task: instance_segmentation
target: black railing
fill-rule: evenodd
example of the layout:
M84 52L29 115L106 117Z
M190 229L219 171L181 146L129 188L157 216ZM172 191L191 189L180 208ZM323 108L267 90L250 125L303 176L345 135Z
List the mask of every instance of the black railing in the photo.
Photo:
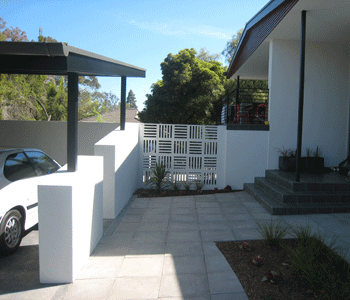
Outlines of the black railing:
M269 90L261 88L240 88L238 87L231 92L222 100L221 113L221 117L220 124L264 124L268 119L268 108Z

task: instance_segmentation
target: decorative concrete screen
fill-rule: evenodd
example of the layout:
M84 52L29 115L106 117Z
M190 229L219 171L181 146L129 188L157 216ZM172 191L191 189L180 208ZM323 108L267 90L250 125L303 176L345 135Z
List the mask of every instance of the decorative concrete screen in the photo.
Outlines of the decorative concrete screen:
M155 167L156 163L163 163L169 172L168 179L173 182L188 184L202 184L206 188L211 188L217 184L218 141L218 127L207 125L193 125L145 124L141 124L141 142L143 149L143 183L147 182L151 175L151 170Z

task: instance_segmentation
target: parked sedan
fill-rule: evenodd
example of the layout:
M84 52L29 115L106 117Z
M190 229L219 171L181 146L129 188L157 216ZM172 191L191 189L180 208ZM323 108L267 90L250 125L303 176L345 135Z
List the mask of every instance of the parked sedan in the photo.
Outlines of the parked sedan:
M38 198L37 194L38 176L46 175L56 172L61 166L42 151L35 149L11 149L7 150L0 150L0 252L4 254L8 254L17 250L21 242L24 231L29 229L38 223Z

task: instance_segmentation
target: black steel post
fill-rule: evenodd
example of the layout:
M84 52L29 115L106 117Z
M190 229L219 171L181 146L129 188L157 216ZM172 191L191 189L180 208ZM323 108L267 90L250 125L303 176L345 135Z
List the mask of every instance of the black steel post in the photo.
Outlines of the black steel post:
M78 144L77 140L78 134L78 79L78 73L68 73L68 109L67 132L67 154L68 172L75 172L77 168L77 162Z
M241 77L237 76L237 80L236 95L236 104L240 105L239 104L239 96L240 82L240 78Z
M126 111L126 78L127 77L123 76L121 78L121 97L120 116L120 128L121 130L125 130Z
M229 92L226 97L226 120L225 124L228 124L229 122L229 94L230 96Z
M236 106L234 112L235 110L236 118L236 123L239 124L240 124L240 118L238 118L238 113L236 112L240 109L240 105L239 100L240 102L239 96L240 82L240 78L241 77L237 76L236 94Z
M305 69L305 59L306 37L306 11L302 11L301 16L301 43L300 66L300 71L299 94L299 102L298 125L297 147L296 160L296 174L295 181L298 182L300 181L301 163L302 141L303 125L303 118L304 96L304 91Z

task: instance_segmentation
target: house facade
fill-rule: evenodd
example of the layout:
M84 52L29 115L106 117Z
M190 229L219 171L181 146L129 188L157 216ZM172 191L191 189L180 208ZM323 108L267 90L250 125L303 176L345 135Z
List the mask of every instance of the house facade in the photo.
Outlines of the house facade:
M228 77L233 79L238 76L242 79L261 79L268 80L270 93L269 98L269 122L270 126L268 134L267 169L278 169L278 155L277 148L297 148L299 103L300 93L304 96L302 132L302 155L306 154L306 149L315 150L318 145L325 159L325 166L333 166L344 160L348 156L349 148L349 97L350 69L349 51L350 37L350 6L348 1L340 0L331 1L327 0L272 0L253 17L246 25L241 40L230 65L228 72ZM302 54L302 33L304 29L305 35L305 76L301 80ZM305 27L302 26L302 14L305 10Z

